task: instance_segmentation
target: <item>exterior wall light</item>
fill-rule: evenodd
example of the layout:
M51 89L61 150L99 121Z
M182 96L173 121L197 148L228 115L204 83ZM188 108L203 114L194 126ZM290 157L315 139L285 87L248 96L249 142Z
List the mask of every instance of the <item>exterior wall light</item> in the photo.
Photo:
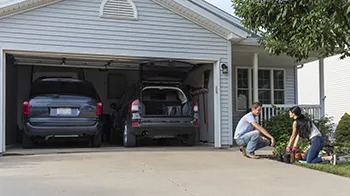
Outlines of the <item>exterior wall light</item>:
M223 74L228 74L228 66L225 64L221 64L221 69Z

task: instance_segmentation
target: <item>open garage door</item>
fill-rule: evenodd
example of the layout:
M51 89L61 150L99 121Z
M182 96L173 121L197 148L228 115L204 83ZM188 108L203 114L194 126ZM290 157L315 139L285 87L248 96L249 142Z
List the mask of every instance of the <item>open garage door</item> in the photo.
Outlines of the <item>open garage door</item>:
M112 145L117 145L116 140L117 136L114 131L113 124L117 118L118 113L115 107L109 107L115 103L124 104L127 99L123 100L123 96L138 85L140 76L139 73L139 64L148 61L157 61L166 59L142 58L99 56L100 55L90 56L67 54L47 54L20 52L10 52L6 54L6 145L18 144L21 140L21 133L24 129L23 114L23 102L29 99L29 95L34 81L41 78L50 77L68 78L85 80L91 82L95 88L100 98L103 105L103 115L104 123L102 139L105 144ZM213 62L182 60L195 64L200 65L197 69L193 70L185 81L191 95L198 105L199 109L199 133L196 139L196 143L214 143L214 113Z

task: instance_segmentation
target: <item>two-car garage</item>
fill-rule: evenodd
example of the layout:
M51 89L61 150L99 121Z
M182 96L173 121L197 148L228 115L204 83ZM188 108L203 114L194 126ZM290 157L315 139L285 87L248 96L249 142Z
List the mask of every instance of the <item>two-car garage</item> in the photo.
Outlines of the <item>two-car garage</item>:
M120 145L120 137L121 127L117 124L123 124L125 119L119 118L123 109L121 107L127 105L128 100L125 95L132 92L140 82L140 63L145 62L147 59L137 59L123 60L105 57L93 59L91 55L88 58L57 55L44 55L45 57L35 54L19 52L6 53L6 139L6 144L8 145L23 141L23 132L28 132L26 123L24 119L25 113L24 105L29 103L28 99L33 96L33 89L37 85L35 81L47 78L64 78L83 80L91 82L96 90L101 102L103 106L103 112L101 116L103 124L102 131L102 142L105 144ZM213 63L207 62L194 61L190 63L199 66L191 71L184 81L183 84L192 90L190 92L196 103L200 103L201 108L199 124L203 124L195 139L196 144L203 142L208 143L213 143L214 134L213 130L214 122L207 120L212 118L213 102L213 80L212 73ZM63 127L73 126L72 120L67 120L61 129L53 134L48 134L44 135L40 138L31 138L36 142L43 140L50 140L59 138L80 136L63 130ZM40 92L42 92L51 99L53 95L57 95L61 92L69 93L76 92L78 93L89 89L74 89L74 82L64 88L73 88L69 91L62 89L56 85L47 86L48 89L41 89ZM44 125L53 125L46 127L46 131L53 128L59 116L52 114L47 116L43 113L39 114L45 121L41 124L42 130ZM168 139L171 135L166 135L167 131L178 125L174 124L165 130L158 130L157 136ZM158 102L153 101L153 104L145 105L144 108L149 108L148 111L155 112L162 107L157 107ZM31 117L30 125L35 124L33 118L37 122L38 118ZM170 116L168 115L172 121L176 122L176 116ZM44 110L50 110L49 106L53 102L49 102ZM32 103L30 107L33 115L35 109ZM167 81L163 79L159 81L163 83ZM67 119L67 116L60 116L62 118ZM79 125L74 125L76 130ZM143 103L147 103L145 97ZM156 73L154 70L150 73ZM83 113L80 107L80 113ZM154 60L150 62L158 62Z
M227 15L215 7L203 1L157 0L95 0L91 1L71 0L50 0L24 1L0 4L0 119L4 122L0 128L0 152L4 152L7 145L17 143L20 137L19 133L23 128L23 101L28 99L29 92L33 81L41 77L63 77L82 78L92 83L100 96L103 104L103 119L115 119L114 109L109 106L113 103L124 104L123 97L130 89L136 88L140 78L139 66L142 62L162 60L175 60L198 65L187 77L184 82L199 108L199 131L196 137L196 143L207 142L219 147L232 144L232 74L231 63L232 42L237 42L245 38L248 34L232 16ZM114 136L107 125L104 130L103 141L113 140Z

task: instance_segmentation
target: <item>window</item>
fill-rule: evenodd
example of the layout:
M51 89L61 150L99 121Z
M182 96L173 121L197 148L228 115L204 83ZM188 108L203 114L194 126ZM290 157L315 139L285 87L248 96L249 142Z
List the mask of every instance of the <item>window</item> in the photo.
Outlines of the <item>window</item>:
M33 83L31 90L30 97L32 98L37 96L46 95L70 95L83 96L87 96L95 99L99 99L98 94L96 90L92 84L87 82L78 82L70 81L70 79L63 79L59 80L46 80Z
M284 104L284 71L282 70L275 70L273 71L274 77L273 75L274 81L274 104Z
M264 104L285 104L285 100L284 92L285 94L284 83L285 83L284 78L284 70L274 69L258 69L258 93L259 101ZM253 70L250 68L238 68L237 71L237 110L247 110L252 102L253 92Z
M249 87L248 80L249 82L248 75L248 69L238 69L237 72L237 94L238 109L240 110L244 110L248 108L249 102Z

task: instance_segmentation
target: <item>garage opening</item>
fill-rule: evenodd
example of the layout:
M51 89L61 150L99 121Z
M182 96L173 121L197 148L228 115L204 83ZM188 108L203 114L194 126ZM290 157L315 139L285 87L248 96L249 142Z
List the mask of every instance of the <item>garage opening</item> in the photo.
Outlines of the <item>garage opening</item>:
M123 134L124 128L122 125L125 120L123 113L124 110L130 110L131 102L130 97L140 85L140 74L139 65L143 62L158 59L136 58L108 58L98 56L94 57L67 55L44 55L17 53L6 53L6 145L12 145L21 146L22 139L22 133L26 125L24 114L25 107L24 103L31 98L31 92L33 92L33 84L38 81L53 78L59 78L79 80L90 82L95 89L100 99L102 105L101 114L103 120L102 137L101 135L102 146L120 146L123 142L119 134ZM200 66L190 72L183 83L198 109L198 133L196 136L196 145L205 143L214 144L214 101L213 78L213 63L196 61L190 63L195 63ZM142 94L142 109L141 114L147 116L158 116L179 117L188 116L193 109L193 104L186 100L185 92L178 88L161 88L151 86L143 89ZM59 87L52 85L51 94L57 94ZM68 114L73 114L74 110L61 110L61 112L71 112ZM44 136L43 140L49 140L53 138ZM67 127L71 123L67 121Z

